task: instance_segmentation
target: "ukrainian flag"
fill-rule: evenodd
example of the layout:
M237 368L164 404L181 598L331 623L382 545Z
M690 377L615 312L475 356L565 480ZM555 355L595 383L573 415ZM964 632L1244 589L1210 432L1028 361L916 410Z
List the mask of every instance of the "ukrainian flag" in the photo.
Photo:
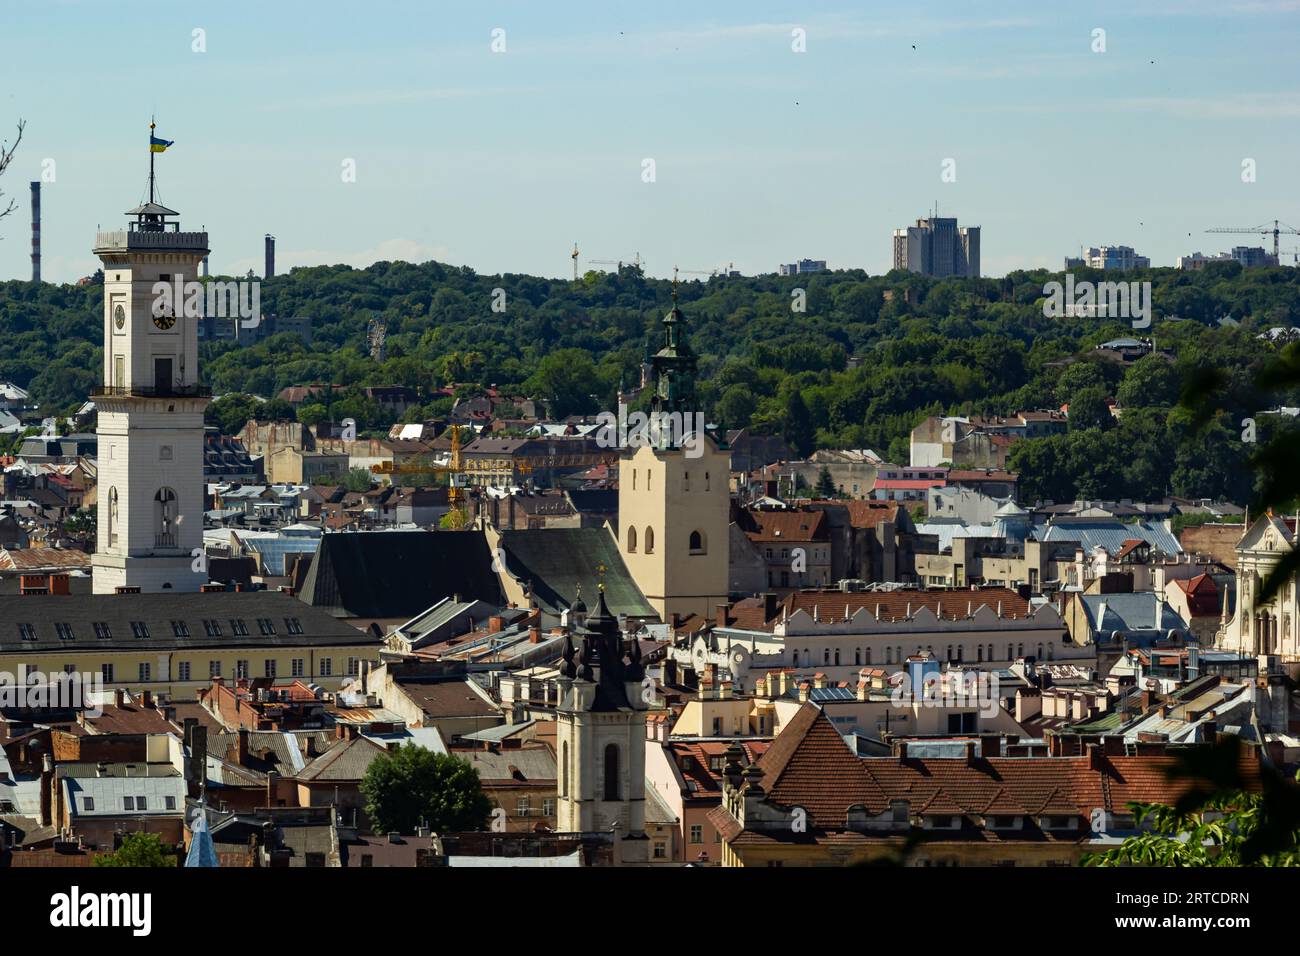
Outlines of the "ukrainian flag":
M155 136L151 133L150 138L150 146L151 152L158 153L164 152L169 146L173 145L174 141L170 141L159 138Z

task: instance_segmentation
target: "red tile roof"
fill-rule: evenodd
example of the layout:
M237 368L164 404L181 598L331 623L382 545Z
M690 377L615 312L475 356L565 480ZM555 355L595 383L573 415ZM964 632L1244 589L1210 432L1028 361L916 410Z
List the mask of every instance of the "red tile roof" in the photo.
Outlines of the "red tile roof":
M969 814L1062 814L1087 818L1095 807L1123 813L1131 802L1172 804L1193 787L1195 782L1170 775L1179 764L1176 755L1105 756L1099 751L1076 757L942 759L888 758L860 758L852 752L824 713L813 704L805 704L783 730L757 765L765 774L760 781L770 802L785 808L801 807L809 813L809 829L844 830L849 809L859 805L872 814L884 813L892 801L908 801L910 813ZM1240 766L1242 777L1253 790L1259 786L1259 760L1250 747L1244 747Z

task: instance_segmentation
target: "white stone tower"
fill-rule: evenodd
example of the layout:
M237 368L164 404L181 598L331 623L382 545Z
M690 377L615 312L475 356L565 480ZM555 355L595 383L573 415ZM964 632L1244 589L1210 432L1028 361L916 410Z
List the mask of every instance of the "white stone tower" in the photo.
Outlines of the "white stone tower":
M130 210L128 229L98 233L94 253L103 261L104 311L103 384L93 391L98 413L98 537L93 562L93 591L99 595L137 586L141 592L197 591L208 577L192 569L194 549L202 548L204 411L211 393L198 382L197 319L187 316L173 293L195 278L199 265L209 251L206 232L181 232L177 213L152 201ZM172 295L165 298L154 290L161 281L171 286Z
M558 767L557 831L575 833L614 832L614 862L622 864L646 863L650 857L645 831L645 723L647 706L642 687L645 674L636 639L624 642L619 624L606 605L602 586L596 610L589 617L580 599L570 611L580 622L573 631L582 645L576 649L568 636L561 671L557 712L557 751Z

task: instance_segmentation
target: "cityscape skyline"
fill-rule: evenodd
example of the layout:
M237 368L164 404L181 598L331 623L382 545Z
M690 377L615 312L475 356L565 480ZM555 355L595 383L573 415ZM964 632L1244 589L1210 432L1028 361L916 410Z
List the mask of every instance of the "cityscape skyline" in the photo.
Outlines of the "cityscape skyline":
M1294 3L1154 5L1134 13L1111 3L1048 21L1024 3L1002 3L977 16L891 5L866 15L828 3L797 20L775 3L705 20L682 4L631 13L581 6L562 19L528 10L457 11L398 6L404 29L325 18L304 28L292 10L262 10L257 32L234 26L244 10L179 11L137 2L116 17L79 3L44 12L20 5L0 43L8 83L0 136L12 142L13 122L27 120L27 132L4 189L19 207L0 229L0 278L29 277L26 183L54 172L43 186L43 272L47 281L70 282L94 270L85 222L111 222L123 212L103 182L144 183L148 115L176 145L158 160L160 198L199 217L221 252L214 275L261 271L263 235L277 235L280 266L434 259L490 273L568 276L575 240L582 270L594 259L630 260L639 252L652 276L733 267L749 275L807 256L878 275L890 269L890 233L932 210L983 226L982 273L994 277L1018 268L1056 268L1067 253L1099 243L1137 247L1159 267L1198 250L1212 256L1246 240L1220 241L1205 230L1300 218L1289 205L1283 172L1300 136L1285 119L1300 114L1300 92L1284 69L1257 73L1257 63L1281 61L1296 32ZM91 43L152 52L115 65L115 108L81 95L99 67ZM50 51L34 40L61 25L69 41ZM862 92L891 90L860 119ZM390 48L382 58L362 51L381 31ZM356 182L341 182L341 163L356 162ZM52 68L68 82L44 84L34 79ZM1255 182L1241 181L1246 159L1254 160ZM1105 52L1093 52L1097 29L1105 30ZM158 68L177 78L160 92Z

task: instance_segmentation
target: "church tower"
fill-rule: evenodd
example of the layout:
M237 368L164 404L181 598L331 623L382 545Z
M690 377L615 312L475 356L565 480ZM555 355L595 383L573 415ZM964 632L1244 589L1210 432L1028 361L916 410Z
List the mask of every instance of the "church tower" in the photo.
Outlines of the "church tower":
M660 428L644 446L623 449L619 470L619 549L628 570L645 597L666 623L674 613L712 616L717 605L729 601L730 455L706 432L695 394L696 357L685 337L685 323L674 288L672 310L663 318L664 344L651 360L653 395L650 420L681 422L681 429Z
M199 264L209 252L206 232L181 232L177 213L153 201L152 176L149 202L127 212L127 229L98 233L94 253L103 261L104 287L102 384L93 391L98 414L98 543L93 558L93 592L100 595L138 586L141 592L197 591L208 576L192 569L194 549L202 548L204 412L211 393L198 382L197 319L186 315L180 290L195 277ZM165 296L154 290L158 282L171 287Z
M649 862L649 842L645 832L645 722L648 705L641 685L646 675L636 638L625 642L617 618L608 610L602 583L596 608L589 616L580 598L570 611L579 622L566 637L558 686L557 725L558 792L556 829L560 832L614 832L614 854L616 863L629 864Z

